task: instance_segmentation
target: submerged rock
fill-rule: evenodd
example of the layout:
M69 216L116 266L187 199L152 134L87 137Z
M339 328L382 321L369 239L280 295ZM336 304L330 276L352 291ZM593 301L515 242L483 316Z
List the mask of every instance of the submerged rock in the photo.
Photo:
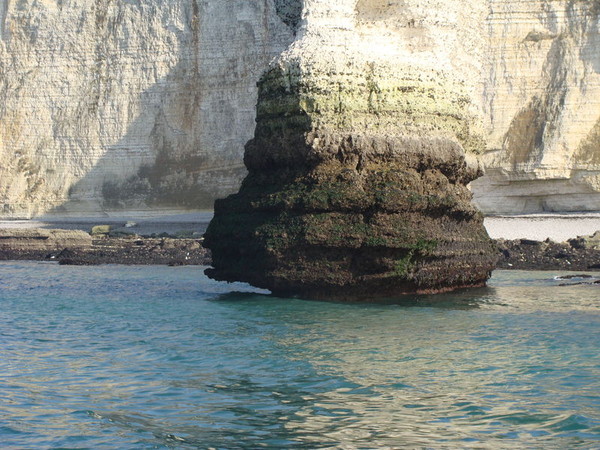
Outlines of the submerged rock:
M467 184L483 173L472 154L484 148L477 105L470 96L473 86L457 77L456 62L477 72L477 61L468 59L479 39L456 29L454 39L448 40L446 24L440 24L440 35L423 49L406 48L402 31L389 30L391 43L372 55L380 36L368 34L368 24L353 22L357 16L351 1L341 1L335 21L327 14L327 1L307 2L299 39L260 80L255 137L246 145L245 164L249 172L238 193L215 203L215 216L206 233L204 245L212 250L213 267L205 272L216 280L244 281L282 295L297 295L319 299L366 299L418 292L441 292L458 288L484 285L495 265L497 250L485 231L481 214L472 204ZM485 11L473 11L475 24ZM445 54L458 55L451 64ZM406 54L410 52L412 64L406 64ZM422 51L422 60L411 54Z

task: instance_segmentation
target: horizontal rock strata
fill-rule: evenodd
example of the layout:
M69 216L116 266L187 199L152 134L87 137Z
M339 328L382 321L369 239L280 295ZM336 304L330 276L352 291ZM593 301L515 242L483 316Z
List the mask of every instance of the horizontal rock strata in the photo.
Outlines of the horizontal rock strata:
M389 54L372 55L379 35L368 29L381 5L377 2L339 1L334 18L328 15L329 5L326 1L307 2L304 17L308 18L298 32L299 38L268 71L260 82L255 137L246 145L245 164L249 172L238 193L215 203L215 216L206 233L205 245L213 251L213 267L205 272L217 280L248 282L281 295L296 295L319 299L366 300L417 292L440 292L457 288L484 285L494 266L497 253L483 226L481 214L472 206L467 184L482 173L471 154L481 151L484 143L477 114L478 107L471 94L477 81L456 78L452 65L435 64L428 53L437 54L440 59L449 51L476 67L476 60L468 60L464 44L476 41L456 39L457 30L444 23L439 25L441 36L450 36L450 40L432 40L425 47L406 49L402 31L388 30L393 45L386 47ZM423 53L421 64L407 64L407 54ZM435 13L426 19L434 23ZM471 12L476 19L482 11Z
M85 250L90 248L92 244L92 239L90 235L82 231L72 230L23 229L0 229L0 252L11 252L15 251L28 252L44 252L59 251L65 249L78 249Z
M206 270L209 276L224 281L245 281L283 295L296 294L318 299L370 299L414 292L439 292L459 287L483 286L494 266L496 253L482 225L482 216L470 205L470 195L464 184L471 177L462 158L423 163L423 159L409 154L411 145L422 147L424 142L383 141L385 156L375 153L368 155L365 148L354 145L344 151L344 143L328 150L339 155L326 160L302 173L293 166L281 177L251 173L246 179L240 193L215 203L215 217L207 232L205 244L213 251L213 269ZM429 144L436 150L452 146L449 142L435 141Z
M489 132L487 151L483 159L486 166L486 176L472 183L476 201L486 213L514 214L550 211L573 211L600 210L600 1L563 0L535 1L492 0L487 19L490 47L486 63L489 67L489 76L482 91Z
M199 239L151 238L133 235L118 237L108 236L94 237L83 231L44 229L2 229L0 233L0 260L21 260L52 261L70 265L124 264L145 265L159 264L170 265L210 265L210 252L203 248Z
M480 0L468 2L453 0L333 0L324 5L314 0L220 1L197 0L75 1L0 0L0 218L29 218L45 214L76 215L119 210L180 210L212 207L214 199L236 191L246 173L242 163L244 144L252 137L256 116L257 82L270 61L305 33L323 40L311 47L294 43L298 56L333 58L332 47L360 54L369 50L373 59L395 61L405 72L409 67L437 69L457 77L448 86L461 82L480 113L486 175L472 184L475 200L486 213L525 213L547 211L600 210L600 0ZM340 66L335 71L342 86L358 73ZM446 103L444 92L418 97L431 103ZM406 98L427 89L425 78L419 88L403 92ZM412 102L414 120L427 105ZM445 123L454 113L449 111L438 118Z
M0 193L0 217L25 218L47 214L59 215L121 210L212 208L214 198L236 191L245 174L242 159L244 144L253 134L258 79L270 61L292 41L297 13L287 0L265 1L147 0L125 1L95 0L70 1L0 0Z

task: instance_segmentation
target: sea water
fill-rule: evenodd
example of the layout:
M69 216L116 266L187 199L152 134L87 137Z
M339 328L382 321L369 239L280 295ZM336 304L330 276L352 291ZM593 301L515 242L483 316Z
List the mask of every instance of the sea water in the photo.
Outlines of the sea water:
M62 266L35 262L0 262L0 448L242 448L599 448L600 440L600 285L559 286L578 281L557 279L558 272L496 272L488 287L437 296L413 296L383 303L332 303L273 297L243 284L217 283L206 278L201 267Z

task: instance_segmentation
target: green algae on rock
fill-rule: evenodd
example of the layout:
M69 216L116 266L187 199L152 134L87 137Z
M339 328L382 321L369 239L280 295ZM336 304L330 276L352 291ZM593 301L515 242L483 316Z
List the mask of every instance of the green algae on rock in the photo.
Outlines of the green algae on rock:
M303 171L292 165L284 171L261 172L251 170L240 192L215 203L215 216L205 236L205 243L212 251L214 268L206 270L208 275L219 280L248 282L284 295L297 294L312 298L335 299L364 299L416 292L438 292L460 287L483 285L494 267L496 252L482 224L482 216L470 203L470 194L464 183L475 175L462 160L448 161L448 167L407 163L411 158L404 152L410 142L388 142L391 150L385 161L365 153L360 167L353 163L352 151L361 151L362 147L354 146L339 154L345 163L336 156ZM441 141L431 141L432 146L452 145Z
M458 79L450 68L428 63L420 66L404 64L401 52L392 46L390 55L374 56L358 43L349 43L348 28L315 19L326 2L316 1L309 5L312 9L299 34L301 39L275 63L260 80L255 137L246 145L244 161L249 173L238 193L215 203L215 215L206 233L204 245L212 250L213 266L205 272L216 280L243 281L285 296L296 295L317 299L366 300L412 293L438 292L484 285L496 263L497 251L484 228L482 214L473 206L467 184L482 174L473 154L485 148L476 106L471 99L469 85ZM334 42L345 42L351 51L339 46Z

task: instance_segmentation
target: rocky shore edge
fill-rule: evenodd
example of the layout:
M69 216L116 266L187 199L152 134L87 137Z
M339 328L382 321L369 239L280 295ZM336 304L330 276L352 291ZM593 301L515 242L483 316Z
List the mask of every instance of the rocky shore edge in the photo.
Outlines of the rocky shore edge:
M497 269L528 270L595 271L600 270L600 230L591 236L582 236L560 243L548 239L541 241L526 239L507 240L501 239L494 240L501 254L497 264Z
M132 233L113 232L91 234L83 231L46 229L0 229L0 260L20 260L53 261L66 265L87 265L110 264L141 265L196 265L211 266L211 251L203 247L203 237L190 234L171 234L165 233L143 236ZM559 244L549 239L542 241L526 239L517 239L513 240L499 239L494 240L500 254L496 269L518 270L600 271L600 231L591 236L578 237Z
M158 235L142 236L136 234L119 232L113 233L109 231L92 233L77 230L35 229L0 229L0 260L20 260L53 261L66 265L88 265L111 264L140 265L168 265L172 266L195 265L211 265L210 251L202 246L203 238L199 236L175 235L164 233Z

